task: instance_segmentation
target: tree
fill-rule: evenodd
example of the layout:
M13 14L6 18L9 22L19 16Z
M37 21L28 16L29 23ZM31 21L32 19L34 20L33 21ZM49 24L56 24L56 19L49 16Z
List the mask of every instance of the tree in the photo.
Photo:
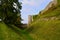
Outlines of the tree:
M21 24L21 13L20 15L21 11L20 13L21 7L22 9L21 2L20 4L18 0L0 0L0 16L5 23L10 23L15 25L19 23ZM19 21L16 20L19 18ZM17 23L16 24L16 22L17 22Z

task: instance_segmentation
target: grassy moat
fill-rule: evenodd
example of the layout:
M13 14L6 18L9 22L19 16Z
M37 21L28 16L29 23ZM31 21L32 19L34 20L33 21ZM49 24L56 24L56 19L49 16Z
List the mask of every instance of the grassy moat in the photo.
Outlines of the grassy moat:
M60 40L60 0L58 0L58 4L57 5L50 8L48 9L50 10L48 10L42 14L40 13L38 14L36 18L34 18L34 20L27 28L23 30L13 25L9 25L11 24L7 25L3 22L0 22L0 40Z

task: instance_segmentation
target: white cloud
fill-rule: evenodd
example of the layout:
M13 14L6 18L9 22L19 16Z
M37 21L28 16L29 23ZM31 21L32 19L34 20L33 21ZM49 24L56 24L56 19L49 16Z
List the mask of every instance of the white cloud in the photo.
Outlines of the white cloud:
M20 0L18 1L22 2L22 11L21 9L22 18L25 20L21 22L23 23L27 23L28 19L28 15L33 15L37 14L37 13L45 7L42 7L46 5L46 3L50 0ZM44 3L45 4L43 4L43 3ZM39 11L38 11L38 10L39 10Z
M28 5L33 6L37 6L42 3L43 3L44 0L22 0L23 5Z
M35 2L31 0L30 1L26 0L23 0L23 4L31 5L35 5Z

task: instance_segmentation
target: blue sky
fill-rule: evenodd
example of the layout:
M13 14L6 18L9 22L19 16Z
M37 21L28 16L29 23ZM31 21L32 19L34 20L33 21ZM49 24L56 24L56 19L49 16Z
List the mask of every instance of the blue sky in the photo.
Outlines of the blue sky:
M21 16L24 21L21 22L23 23L28 23L28 15L33 15L37 14L46 7L51 0L18 0L23 3L22 4Z

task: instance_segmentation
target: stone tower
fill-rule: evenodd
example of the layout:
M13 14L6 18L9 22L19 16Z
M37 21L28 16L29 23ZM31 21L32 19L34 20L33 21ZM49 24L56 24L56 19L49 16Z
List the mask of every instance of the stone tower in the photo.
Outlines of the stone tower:
M33 22L33 17L34 16L30 15L28 17L28 25L31 24L32 20Z

